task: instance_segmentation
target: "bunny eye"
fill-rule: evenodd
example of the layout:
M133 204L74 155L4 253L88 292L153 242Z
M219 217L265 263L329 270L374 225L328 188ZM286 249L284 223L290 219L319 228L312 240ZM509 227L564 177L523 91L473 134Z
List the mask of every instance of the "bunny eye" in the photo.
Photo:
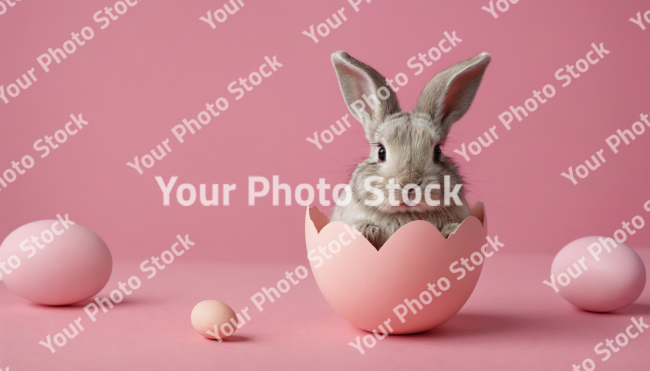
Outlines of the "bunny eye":
M381 163L386 161L386 152L385 148L381 145L379 147L378 153L378 157Z
M436 145L434 149L434 160L435 162L439 162L441 158L442 153L439 145Z

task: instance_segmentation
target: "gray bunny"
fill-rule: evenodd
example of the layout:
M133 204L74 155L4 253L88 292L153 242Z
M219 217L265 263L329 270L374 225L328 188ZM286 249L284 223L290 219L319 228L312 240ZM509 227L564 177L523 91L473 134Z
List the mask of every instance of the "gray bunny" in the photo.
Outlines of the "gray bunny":
M421 94L413 112L402 112L395 93L387 84L387 80L373 68L355 59L342 50L331 55L343 96L352 115L362 123L367 139L371 145L370 156L356 166L347 190L342 191L329 221L341 221L356 228L378 249L402 226L412 221L423 220L430 222L446 237L453 233L464 219L470 216L470 209L464 196L463 179L459 174L457 166L441 150L453 123L460 119L468 110L475 96L485 71L491 59L489 54L484 53L459 63L441 72L428 82ZM445 179L449 190L457 190L456 196L460 203L452 201L444 204ZM378 193L384 195L381 203ZM436 205L432 200L439 200L440 204ZM421 200L416 203L418 192ZM394 198L388 198L391 191Z

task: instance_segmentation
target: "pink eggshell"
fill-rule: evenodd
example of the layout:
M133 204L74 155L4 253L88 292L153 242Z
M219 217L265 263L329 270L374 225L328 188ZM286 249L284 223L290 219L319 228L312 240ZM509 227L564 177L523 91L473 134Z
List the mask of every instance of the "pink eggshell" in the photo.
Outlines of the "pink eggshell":
M444 323L456 314L468 300L479 278L483 264L479 265L460 280L455 279L459 275L450 272L450 265L462 257L468 258L486 243L487 225L482 203L477 203L472 210L473 215L466 219L454 234L446 240L435 226L425 221L414 221L400 228L378 252L363 235L353 239L346 237L351 242L319 266L315 259L310 259L311 268L318 286L327 301L338 314L352 324L366 331L375 330L390 317L393 334L405 334L425 331ZM328 224L329 219L316 208L307 208L305 229L308 253L337 239L341 235L349 236L344 223L337 221ZM417 299L422 292L427 290L427 284L437 282L442 277L446 277L451 283L451 287L414 315L408 315L403 323L396 319L393 309L407 299Z
M207 332L215 333L215 325L217 329L216 335L223 339L233 334L237 328L237 318L235 313L227 304L214 300L206 300L197 304L193 309L191 315L191 322L195 330L200 334L209 339L216 339L216 337ZM228 324L231 326L225 325L223 324Z
M10 273L2 272L5 285L14 293L28 300L45 305L68 305L91 298L105 286L111 274L112 266L112 259L109 249L99 236L87 228L78 224L70 225L67 230L56 220L42 220L25 224L9 234L0 246L0 262L7 262L10 256L15 255L20 259L20 265ZM44 232L47 239L53 236L52 242L46 244L41 240L42 249L37 247L31 240L31 235L40 238ZM36 247L35 253L30 257L32 251L28 246ZM63 231L59 236L52 232L53 227L58 232ZM22 242L24 249L20 247Z
M584 310L596 312L608 312L623 308L634 302L641 294L645 286L646 276L644 264L635 251L625 244L616 242L618 246L614 248L610 247L611 253L599 242L599 237L592 236L578 239L565 246L556 256L552 265L551 272L555 279L555 284L559 290L559 294L571 304ZM588 249L594 243L601 246L603 252L598 255L599 262ZM599 247L593 246L592 250L597 251ZM581 258L585 268L580 262ZM562 274L563 278L558 278Z

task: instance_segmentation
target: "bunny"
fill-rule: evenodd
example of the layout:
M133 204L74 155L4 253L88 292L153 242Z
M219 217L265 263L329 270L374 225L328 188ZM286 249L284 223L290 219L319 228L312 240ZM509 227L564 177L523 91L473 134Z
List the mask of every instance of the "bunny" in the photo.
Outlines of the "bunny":
M412 112L402 112L395 93L385 78L373 68L357 60L343 51L337 51L331 57L345 102L353 116L361 122L371 148L369 156L355 167L348 187L342 191L329 221L341 221L353 227L363 234L377 250L402 226L412 221L423 220L432 223L446 238L456 230L462 221L470 215L470 208L464 196L463 179L459 174L457 165L441 151L453 123L460 119L468 110L475 96L485 71L491 59L489 54L484 53L459 63L441 72L431 79L419 96L416 107ZM444 189L457 191L457 202L444 202ZM417 203L417 192L421 197ZM388 198L392 192L393 200Z

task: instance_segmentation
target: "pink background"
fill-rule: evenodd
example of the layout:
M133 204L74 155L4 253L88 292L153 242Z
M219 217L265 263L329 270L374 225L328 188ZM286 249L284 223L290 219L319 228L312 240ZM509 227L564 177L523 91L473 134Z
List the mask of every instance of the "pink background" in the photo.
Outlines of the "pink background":
M570 355L559 333L566 328L556 323L556 333L538 323L524 331L504 332L542 317L567 312L566 324L580 326L576 312L540 282L548 277L552 256L568 242L587 235L610 235L637 214L649 220L642 206L650 198L649 131L614 155L604 141L618 129L629 129L641 113L650 114L649 90L650 30L643 31L627 19L650 9L646 1L627 1L609 5L585 1L520 1L496 19L481 9L488 1L393 1L362 3L357 14L346 1L309 2L244 0L246 6L213 29L198 18L220 7L224 2L143 0L103 30L92 18L96 11L115 4L111 1L21 1L0 17L0 84L6 87L33 66L38 81L0 108L0 172L29 153L37 164L0 191L0 238L26 223L68 213L71 219L97 232L110 248L116 263L109 287L138 271L138 263L169 248L177 234L186 234L201 247L182 257L183 264L218 264L218 268L184 268L165 279L152 280L148 294L123 307L124 317L137 318L155 312L161 326L176 317L184 324L194 303L207 298L222 299L238 311L255 291L280 279L284 270L307 264L303 229L304 209L293 201L291 206L272 206L271 194L248 207L248 176L280 177L282 183L316 185L321 176L330 184L346 183L355 164L368 153L360 123L320 150L304 139L326 129L347 112L330 59L330 53L342 49L391 78L402 71L410 80L397 94L404 109L412 109L423 86L442 69L485 51L493 57L471 109L454 127L444 153L455 157L468 181L469 199L484 202L490 218L490 235L497 235L509 247L494 259L503 270L529 262L538 268L517 270L520 274L506 279L506 274L486 268L486 282L481 281L467 307L492 313L452 319L444 330L427 335L420 352L436 349L436 362L458 370L486 363L482 356L468 347L453 364L436 339L474 339L497 368L496 354L507 351L522 368L551 357L555 363L547 369L559 369L593 355L592 347L629 320L627 313L608 330L572 334L581 348ZM28 304L1 286L0 367L11 366L11 370L34 369L29 362L60 362L61 369L91 350L121 354L116 339L82 334L96 345L68 345L52 357L36 342L49 331L58 331L77 315L79 308L43 308ZM334 315L309 276L310 287L283 303L294 316L301 312L325 316L327 327L316 317L282 317L280 304L266 317L267 325L250 325L244 346L259 350L279 341L289 341L283 355L270 359L280 365L293 354L314 355L321 343L333 358L359 332ZM165 206L154 176L179 176L177 184L238 184L228 206L179 206L172 192L172 206ZM131 354L126 364L173 351L174 346L152 348L151 337L202 341L191 329L147 331L117 318L102 323L102 328L115 328L143 351ZM548 83L554 85L558 94L507 133L497 117L511 105L519 105ZM95 37L46 74L35 59L49 48L57 48L85 26L93 27ZM220 97L227 97L231 107L181 144L174 138L170 128L195 116ZM417 77L405 62L436 45L445 31L454 32L464 41ZM611 53L564 89L554 75L556 70L585 57L592 43L603 44ZM33 142L64 127L72 113L91 123L44 159L32 148ZM285 65L238 101L227 89L228 84L257 70L268 55ZM475 139L496 124L500 139L469 162L451 151ZM582 163L602 147L608 162L574 186L559 174ZM168 137L173 151L141 175L125 164L148 152ZM324 21L343 6L349 20L316 43L300 33ZM628 356L617 355L629 370L644 359L628 355L650 340L642 338L627 347ZM649 246L650 228L646 227L627 240L630 247L641 248ZM371 356L352 355L355 369L368 359L384 366L383 350L373 348ZM392 338L377 345L401 354L411 348ZM527 339L519 350L539 360L518 358L507 338ZM538 308L512 296L539 291ZM648 314L648 295L629 313ZM268 366L263 359L254 358L245 361L249 367ZM248 353L240 349L226 354L241 361ZM511 292L494 283L501 279L512 283ZM317 306L290 309L288 301ZM310 349L290 348L302 342L305 335ZM429 368L420 358L413 367ZM181 282L194 287L191 296ZM193 365L211 365L196 358ZM475 338L471 327L485 336ZM404 341L417 343L417 336Z

